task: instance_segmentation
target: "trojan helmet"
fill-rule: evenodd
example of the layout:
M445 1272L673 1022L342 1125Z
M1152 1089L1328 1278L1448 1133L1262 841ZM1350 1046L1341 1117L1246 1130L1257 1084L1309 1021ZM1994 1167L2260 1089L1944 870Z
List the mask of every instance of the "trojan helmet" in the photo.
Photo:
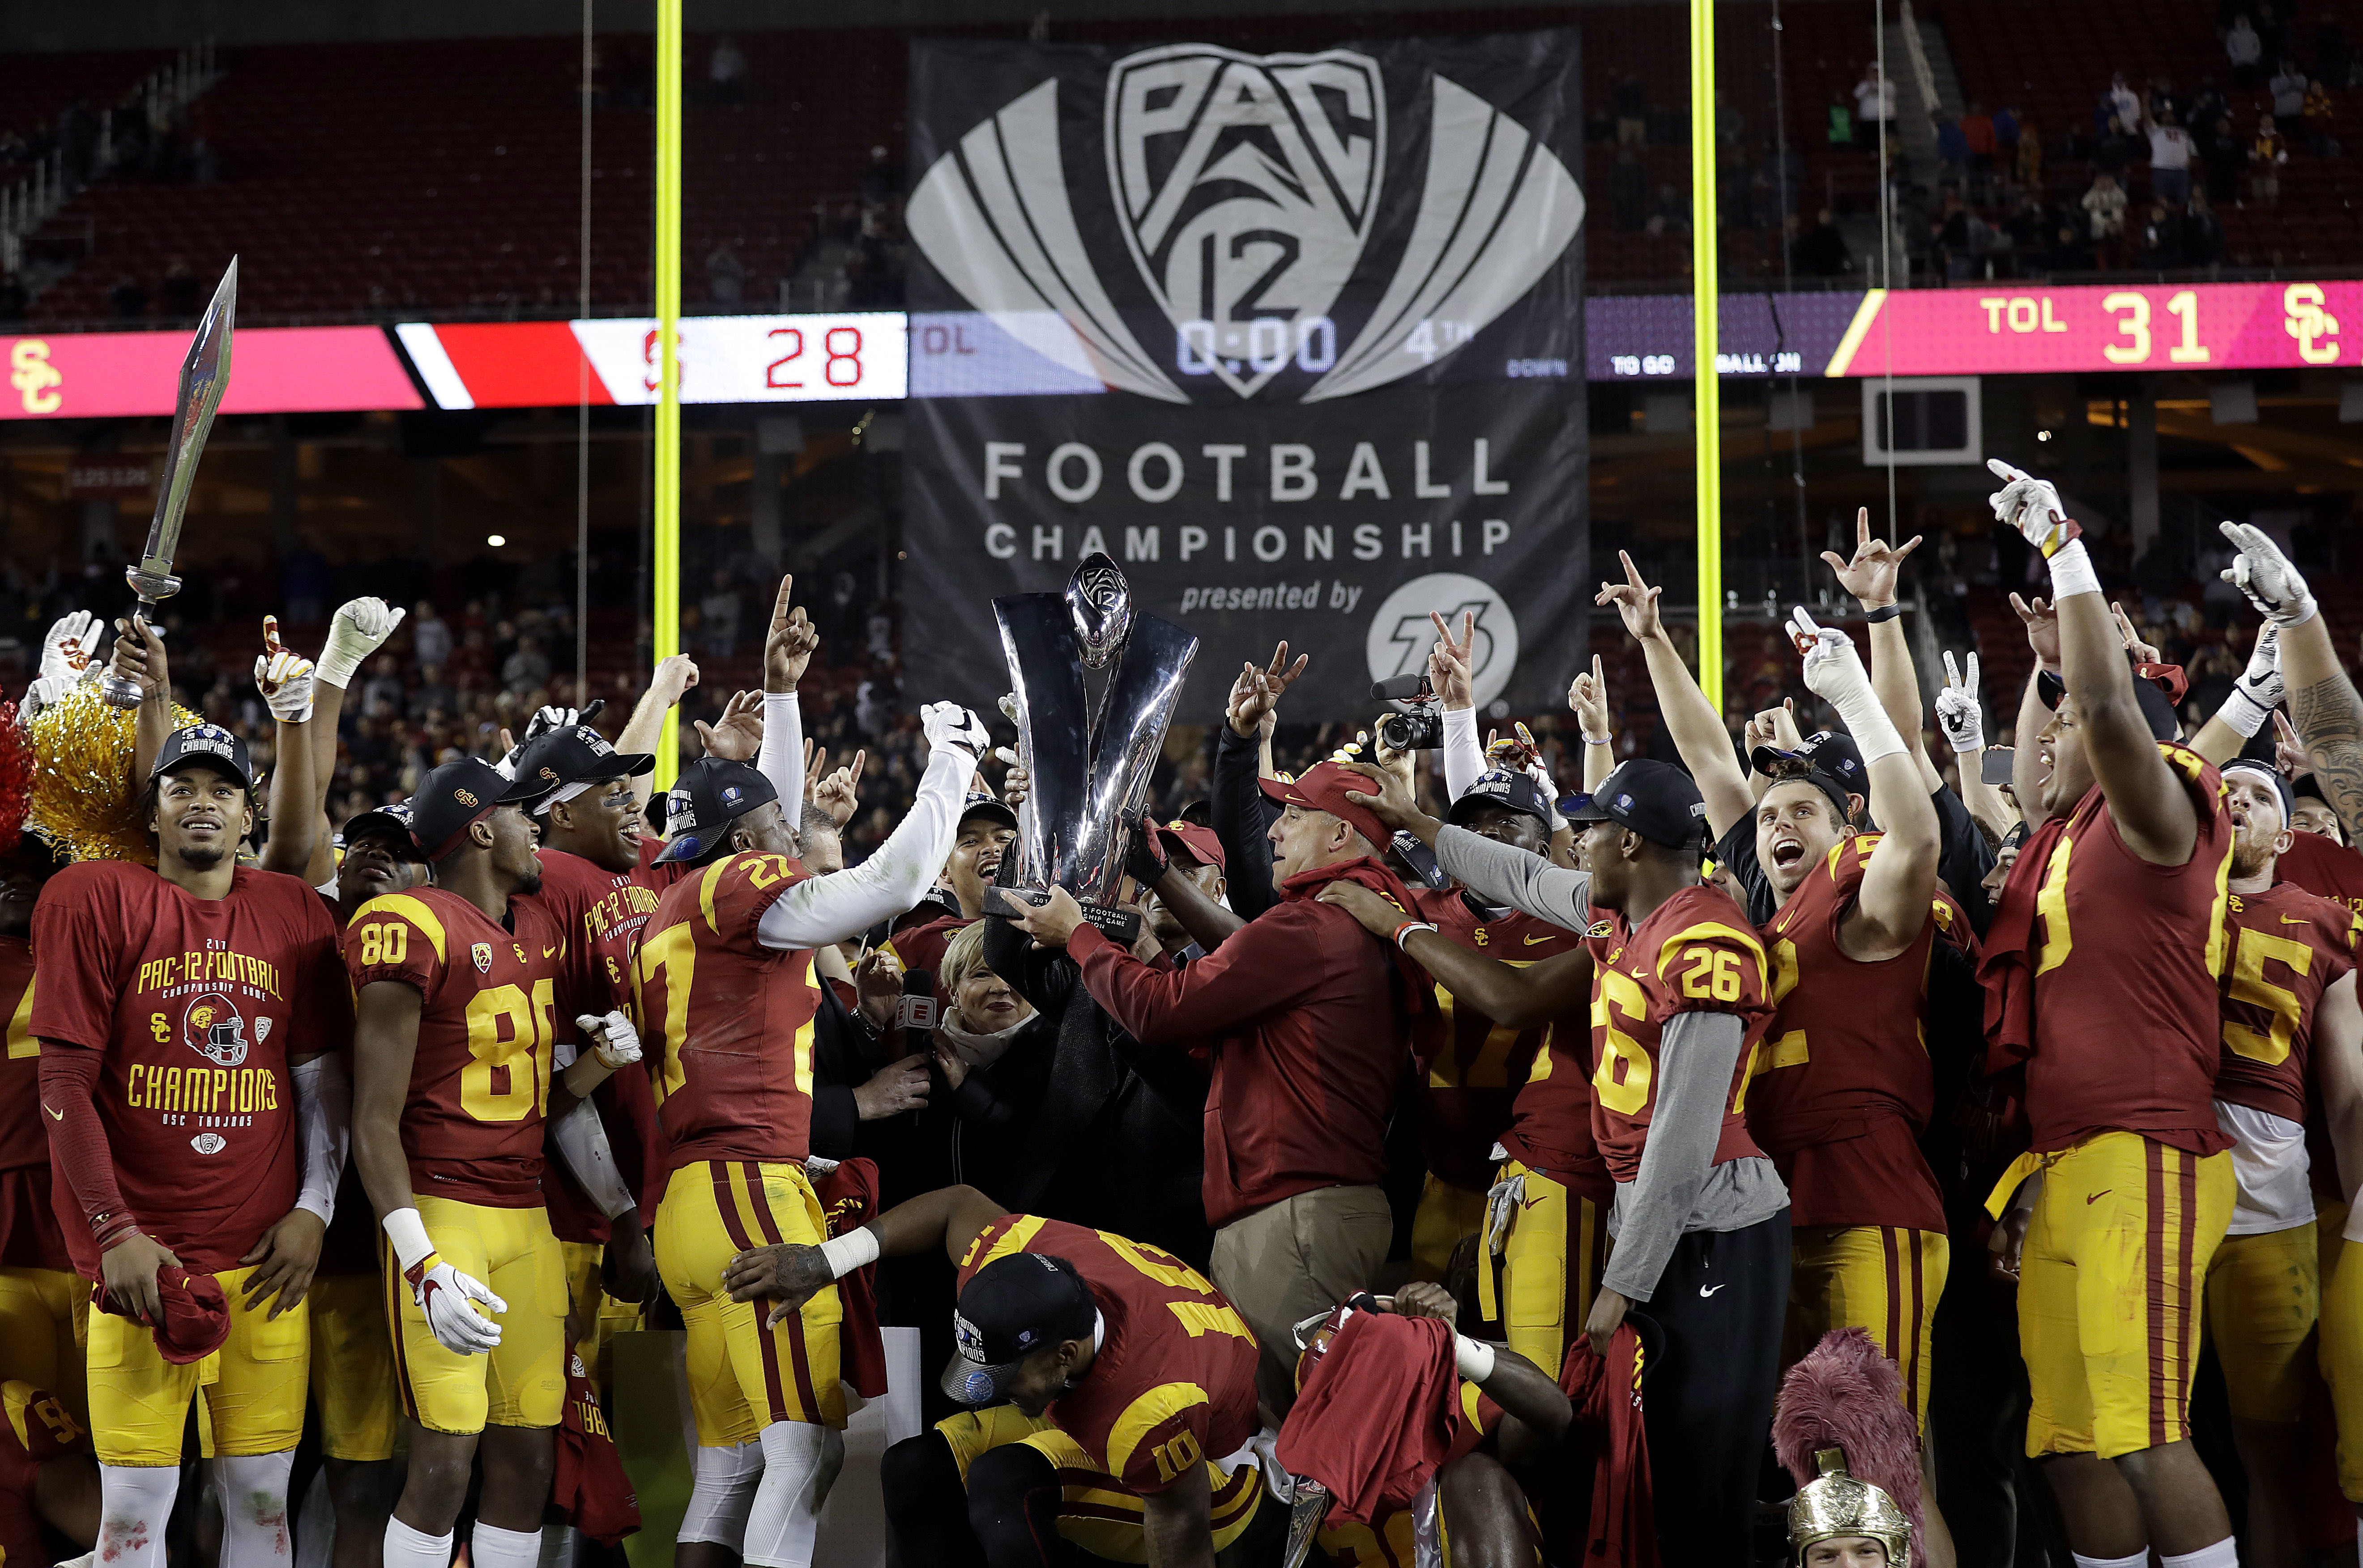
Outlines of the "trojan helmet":
M1832 1539L1858 1536L1880 1541L1893 1568L1908 1568L1915 1560L1911 1545L1918 1529L1921 1501L1916 1432L1903 1400L1900 1374L1861 1329L1832 1331L1783 1379L1773 1420L1775 1452L1799 1486L1787 1514L1791 1543L1801 1562L1807 1547Z

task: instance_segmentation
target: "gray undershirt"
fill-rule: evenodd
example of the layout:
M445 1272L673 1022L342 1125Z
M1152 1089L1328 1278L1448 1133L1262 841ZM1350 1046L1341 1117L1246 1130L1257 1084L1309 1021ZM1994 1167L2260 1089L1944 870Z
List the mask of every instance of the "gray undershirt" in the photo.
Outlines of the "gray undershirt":
M1439 833L1435 846L1441 868L1489 904L1503 904L1571 931L1583 932L1591 922L1589 900L1590 874L1560 867L1544 857L1448 824Z

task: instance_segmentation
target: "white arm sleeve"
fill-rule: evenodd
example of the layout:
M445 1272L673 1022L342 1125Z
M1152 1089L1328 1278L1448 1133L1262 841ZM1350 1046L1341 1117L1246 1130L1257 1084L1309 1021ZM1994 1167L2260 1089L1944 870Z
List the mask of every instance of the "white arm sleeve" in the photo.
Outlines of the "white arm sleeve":
M295 1206L316 1215L325 1224L331 1221L350 1140L351 1085L341 1059L331 1051L290 1066L301 1156L302 1187Z
M758 938L765 946L780 950L810 949L841 941L915 905L930 888L946 863L975 763L970 753L954 745L933 751L911 811L885 843L858 867L799 882L764 911L758 926Z
M610 1220L636 1206L636 1199L620 1176L607 1135L591 1100L580 1099L565 1115L549 1123L549 1138L589 1198ZM553 1066L562 1073L579 1055L579 1043L562 1040L554 1047Z
M776 790L791 827L796 826L803 807L804 786L800 704L796 692L765 694L763 701L764 732L756 767Z
M1448 795L1448 805L1460 796L1485 770L1485 759L1478 738L1475 709L1446 710L1443 714L1442 759Z

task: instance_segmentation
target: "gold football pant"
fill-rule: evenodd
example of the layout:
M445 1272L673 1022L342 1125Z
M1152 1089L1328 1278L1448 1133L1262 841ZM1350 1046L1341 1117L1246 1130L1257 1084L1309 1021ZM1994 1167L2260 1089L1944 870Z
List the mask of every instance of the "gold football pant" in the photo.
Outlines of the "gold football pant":
M1948 1239L1942 1233L1880 1226L1813 1226L1792 1230L1792 1264L1784 1365L1802 1360L1832 1329L1863 1328L1902 1375L1903 1400L1918 1427L1925 1430L1930 1374L1932 1321L1948 1271Z
M1568 1346L1582 1331L1606 1262L1609 1246L1606 1209L1544 1174L1512 1159L1500 1167L1500 1179L1525 1177L1524 1198L1510 1215L1498 1273L1490 1255L1480 1261L1481 1313L1489 1323L1501 1322L1508 1346L1556 1381Z
M449 1351L437 1341L389 1246L380 1246L389 1321L395 1325L395 1368L405 1414L431 1431L465 1435L480 1434L487 1424L526 1428L555 1428L562 1416L566 1373L565 1319L567 1309L562 1255L544 1209L481 1206L428 1195L414 1195L414 1202L438 1254L454 1268L485 1284L507 1307L499 1317L501 1342L484 1355Z
M316 1276L305 1301L310 1310L310 1379L312 1397L320 1415L322 1452L327 1459L365 1463L391 1460L394 1452L400 1408L395 1381L394 1349L382 1276L373 1274Z
M1429 1173L1414 1215L1412 1241L1412 1258L1415 1277L1440 1282L1448 1279L1452 1255L1463 1239L1482 1230L1486 1212L1486 1193L1459 1187Z
M83 1348L90 1311L90 1284L73 1272L27 1267L0 1267L0 1380L14 1380L53 1392L79 1419L87 1416Z
M2344 1203L2319 1203L2316 1223L2321 1252L2321 1311L2318 1356L2321 1372L2331 1391L2338 1437L2337 1462L2341 1491L2349 1501L2363 1507L2363 1245L2343 1239L2347 1209Z
M148 1326L112 1313L92 1313L88 1331L89 1386L94 1451L102 1463L130 1468L179 1465L191 1400L201 1389L205 1395L208 1454L250 1458L294 1448L304 1425L311 1302L306 1301L272 1319L269 1300L249 1308L240 1295L253 1269L238 1268L215 1275L227 1301L229 1337L218 1349L197 1363L176 1364L164 1361Z
M2273 1231L2226 1236L2211 1260L2205 1281L2206 1332L2223 1366L2231 1415L2244 1419L2285 1424L2302 1421L2313 1372L2314 1328L2321 1314L2321 1261L2314 1222Z

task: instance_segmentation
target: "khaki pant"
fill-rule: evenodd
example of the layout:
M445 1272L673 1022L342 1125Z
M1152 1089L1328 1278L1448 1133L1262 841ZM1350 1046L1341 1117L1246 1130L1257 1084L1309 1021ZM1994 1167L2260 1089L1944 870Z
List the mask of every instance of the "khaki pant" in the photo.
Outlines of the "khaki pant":
M1309 1190L1224 1225L1215 1236L1210 1272L1213 1281L1254 1331L1263 1353L1259 1379L1263 1402L1273 1416L1284 1414L1294 1399L1296 1351L1292 1331L1298 1320L1325 1312L1357 1291L1371 1288L1391 1248L1394 1222L1386 1197L1376 1186L1338 1187Z

